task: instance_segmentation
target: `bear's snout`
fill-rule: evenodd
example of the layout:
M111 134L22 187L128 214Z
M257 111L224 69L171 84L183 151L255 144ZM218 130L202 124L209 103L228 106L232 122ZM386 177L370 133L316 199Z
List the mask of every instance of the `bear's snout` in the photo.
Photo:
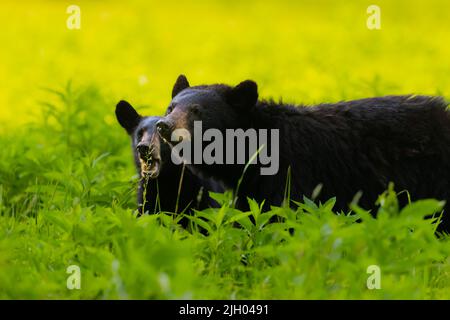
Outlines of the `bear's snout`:
M168 120L164 120L162 119L158 121L156 125L158 132L165 140L170 141L171 131L172 133L173 128L173 124L171 124Z
M139 159L141 166L141 172L142 176L149 177L147 178L154 179L159 176L161 164L161 160L159 152L159 147L145 143L139 143L136 147L139 154Z
M136 148L139 154L142 159L147 160L150 158L150 146L147 144L141 143L139 144L138 144Z

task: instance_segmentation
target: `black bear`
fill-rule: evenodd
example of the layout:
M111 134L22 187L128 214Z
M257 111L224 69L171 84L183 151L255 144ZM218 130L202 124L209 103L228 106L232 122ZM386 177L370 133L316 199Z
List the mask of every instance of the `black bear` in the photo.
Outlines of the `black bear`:
M172 100L163 119L157 123L158 132L174 149L182 141L191 145L200 154L205 151L212 136L228 136L228 130L240 131L241 135L249 130L255 132L276 131L278 139L265 140L267 151L278 152L277 170L273 175L262 174L263 163L246 153L246 161L252 160L252 164L246 167L243 161L225 162L224 158L233 160L243 151L228 141L222 143L222 150L216 145L215 152L220 155L213 161L191 161L184 159L194 174L204 177L211 177L223 182L226 187L237 189L237 207L246 209L246 196L261 202L265 199L265 205L280 205L284 198L287 185L289 181L291 199L298 200L304 195L310 197L319 184L322 188L317 200L323 201L336 196L336 210L348 210L348 205L359 191L363 192L358 204L364 208L372 210L378 196L393 182L397 190L407 190L412 199L433 198L447 201L440 230L450 230L449 216L450 204L450 114L446 109L447 105L442 98L425 96L387 96L306 107L283 104L258 99L257 84L249 79L233 87L223 84L190 86L186 77L180 74L172 90ZM207 138L201 134L208 129L215 129ZM173 142L176 128L188 133L178 134ZM248 138L245 146L251 145Z
M192 208L201 209L216 205L214 201L210 198L208 192L223 192L221 185L209 179L202 179L195 176L188 170L183 170L183 165L175 165L170 159L170 148L167 144L161 143L160 138L156 131L156 124L161 118L156 116L150 117L140 116L132 106L127 101L121 101L117 104L115 112L117 119L121 126L126 129L132 140L132 148L136 167L141 177L138 188L138 205L139 213L153 213L164 211L176 213L187 212Z

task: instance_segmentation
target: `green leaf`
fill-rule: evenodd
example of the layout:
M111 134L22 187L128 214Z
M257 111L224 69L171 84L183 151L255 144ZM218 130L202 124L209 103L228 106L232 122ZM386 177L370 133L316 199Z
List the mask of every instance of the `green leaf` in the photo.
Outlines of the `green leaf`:
M332 212L332 210L336 202L336 198L334 197L327 200L322 206L321 204L321 209L328 212Z
M187 218L191 220L198 225L208 231L209 234L212 234L213 232L213 230L211 226L205 221L195 216L186 215Z
M211 198L217 202L220 206L225 206L223 205L229 206L232 204L233 196L232 198L232 193L231 191L227 191L223 193L219 193L211 192L211 191L208 193Z
M222 206L218 211L215 217L215 223L217 228L219 228L221 226L224 219L225 215L227 211L227 207L226 206Z
M418 217L423 218L427 216L431 215L442 210L445 204L445 201L440 201L433 199L426 199L424 200L419 200L408 205L401 210L400 216L405 218L412 217L416 218Z
M255 220L256 221L257 221L261 211L261 209L259 205L255 200L248 198L247 199L250 209L250 211L253 216Z

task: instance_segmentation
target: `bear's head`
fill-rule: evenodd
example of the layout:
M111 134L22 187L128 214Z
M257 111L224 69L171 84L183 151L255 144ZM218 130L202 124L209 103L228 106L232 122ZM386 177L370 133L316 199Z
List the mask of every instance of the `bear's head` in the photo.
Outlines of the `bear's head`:
M165 115L157 124L159 134L169 143L176 144L171 138L172 132L177 129L186 129L190 134L190 138L194 139L194 121L201 121L203 130L212 128L217 129L224 133L226 129L234 129L238 128L247 129L250 125L250 119L249 114L256 104L258 99L257 85L254 81L248 80L242 82L234 87L222 84L194 86L192 88L184 75L180 75L175 84L172 91L172 98Z
M132 147L136 163L142 176L152 179L156 179L160 173L165 159L170 159L170 147L161 142L160 138L156 130L156 123L162 118L157 116L149 117L143 117L127 102L122 100L117 104L115 112L117 119L121 126L125 129L132 139Z

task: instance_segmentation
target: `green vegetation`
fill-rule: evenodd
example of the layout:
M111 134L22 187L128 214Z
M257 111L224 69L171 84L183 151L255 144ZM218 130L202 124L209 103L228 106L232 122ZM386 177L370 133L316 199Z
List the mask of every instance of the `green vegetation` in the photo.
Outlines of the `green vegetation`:
M295 210L283 207L261 214L258 204L250 200L251 212L240 212L230 208L230 194L215 195L223 207L194 213L188 231L175 224L179 217L166 213L136 218L135 190L138 177L133 166L129 139L114 119L114 106L122 97L139 106L143 114L160 115L167 105L173 83L179 73L186 73L193 84L219 82L234 84L246 78L256 79L261 89L261 96L301 103L327 102L385 94L445 94L450 90L450 29L445 23L450 7L448 1L377 1L382 11L382 30L370 31L365 26L367 2L304 1L223 1L176 2L122 1L97 2L81 0L82 30L68 30L65 25L67 3L52 1L5 1L0 15L3 22L0 79L2 83L0 118L0 299L65 299L165 299L182 298L205 299L298 299L401 299L450 299L450 240L448 236L435 237L433 221L422 218L440 211L442 204L435 200L422 200L400 209L392 188L380 196L378 219L354 205L353 214L333 212L333 199L321 204L305 198ZM81 273L81 290L67 290L67 267L79 265ZM366 285L371 264L379 266L381 273L381 290L369 290Z
M97 120L106 115L110 102L104 101L94 88L74 91L69 84L64 93L49 93L55 102L45 104L42 119L36 124L0 138L0 176L2 182L0 192L0 297L5 298L234 298L390 298L450 298L450 243L448 237L438 238L434 235L435 225L422 217L440 210L442 204L435 200L422 200L400 210L393 189L380 196L378 219L373 219L370 214L354 206L355 215L332 213L333 199L322 205L307 199L298 204L298 209L276 208L266 213L260 213L260 205L250 200L251 212L240 212L230 207L230 194L214 195L223 207L197 212L191 218L192 224L187 231L175 224L180 217L166 213L136 218L134 192L137 176L133 173L131 154L126 135L116 124L108 125ZM68 290L66 268L75 264L81 269L81 290ZM379 265L381 272L381 290L369 290L366 286L369 265ZM273 217L280 222L268 224Z

